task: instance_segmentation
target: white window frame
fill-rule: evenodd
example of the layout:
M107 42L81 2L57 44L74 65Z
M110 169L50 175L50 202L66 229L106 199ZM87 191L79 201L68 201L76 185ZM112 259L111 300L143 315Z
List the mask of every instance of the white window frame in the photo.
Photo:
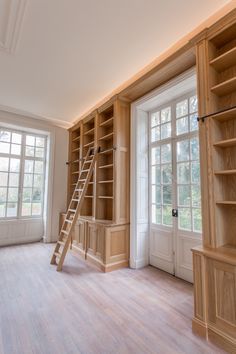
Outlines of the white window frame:
M13 216L9 217L8 216L0 217L0 222L14 220L37 219L42 219L44 215L45 199L46 198L45 193L46 180L47 170L46 166L48 150L48 135L39 133L33 132L29 130L24 131L12 128L6 126L1 124L0 126L0 130L7 131L18 134L22 134L21 149L21 155L14 155L10 153L9 154L5 153L0 153L0 157L12 158L20 159L19 183L18 191L17 210L17 216ZM22 195L24 179L24 164L25 160L43 161L43 181L42 190L41 215L28 215L22 216L22 207L23 197ZM27 135L44 138L45 143L44 150L44 157L42 158L26 156L25 157L26 137ZM6 186L7 190L8 190L9 186ZM8 201L6 199L6 204ZM8 192L7 197L8 199Z
M196 90L192 90L187 93L165 103L156 107L148 112L148 119L149 141L148 153L149 155L149 181L148 185L149 193L149 225L153 227L157 227L166 230L173 228L173 223L170 225L156 224L152 222L152 205L155 203L152 203L152 181L151 170L152 166L151 159L151 152L152 148L167 144L171 144L171 149L172 159L171 161L173 169L172 170L172 179L175 175L177 179L177 163L176 151L175 147L178 141L181 141L187 139L191 139L197 137L199 138L199 129L193 130L195 131L190 131L190 125L189 127L189 131L185 133L177 135L177 127L176 108L176 104L186 99L188 100L192 97L197 95ZM158 140L153 142L151 140L151 132L153 127L151 125L151 115L156 112L168 107L172 108L171 109L171 136L167 138ZM178 208L178 199L177 184L178 186L177 180L174 182L176 185L176 193L172 193L172 205L174 205ZM197 235L202 236L202 231L187 230L181 229L179 230L190 232ZM191 216L191 227L193 227L193 222ZM192 114L189 112L187 116L189 117ZM173 181L172 183L172 192L173 190ZM195 208L191 206L191 210ZM196 115L196 112L192 113ZM200 205L200 211L201 209L201 203ZM192 195L191 198L192 201Z

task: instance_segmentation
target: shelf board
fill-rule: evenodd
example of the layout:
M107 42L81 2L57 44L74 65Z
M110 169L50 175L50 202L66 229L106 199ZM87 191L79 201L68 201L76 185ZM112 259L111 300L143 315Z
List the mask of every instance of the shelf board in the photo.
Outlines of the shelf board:
M100 184L109 183L113 183L114 180L105 180L97 182Z
M99 169L104 169L111 168L115 165L111 164L107 164L109 165L105 165L99 166Z
M107 134L104 136L99 138L99 140L108 140L112 138L114 134L114 132Z
M108 154L112 153L114 149L112 148L108 149L105 150L100 152L100 154Z
M77 138L72 139L72 142L76 142L77 141L80 139L80 136L75 137Z
M77 148L72 150L72 153L77 152L80 150L80 147Z
M114 117L112 117L108 119L101 123L100 122L100 127L109 126L111 126L113 123Z
M225 205L236 205L236 201L226 201L222 200L224 201L216 201L216 204Z
M217 175L232 175L236 174L236 169L233 169L229 170L223 170L215 171L214 174Z
M236 46L225 53L221 55L210 61L210 65L218 71L223 71L232 66L235 65L236 61Z
M77 160L73 160L71 163L73 164L78 163L81 161L78 159Z
M85 198L93 198L93 196L91 195L85 195Z
M72 172L72 175L79 174L79 171L74 171L76 172Z
M94 145L94 141L90 142L86 144L85 143L83 147L89 147L93 145Z
M95 128L92 128L87 131L83 133L85 134L83 135L93 135Z
M216 147L223 147L223 148L234 146L236 145L236 138L231 139L223 140L213 144Z
M113 196L98 196L99 199L113 199Z
M219 96L223 96L233 92L236 88L236 77L234 77L230 79L223 82L212 87L211 90L213 93Z
M212 116L213 119L216 120L220 121L221 122L228 121L228 120L236 118L236 108L233 108L224 112L219 113Z

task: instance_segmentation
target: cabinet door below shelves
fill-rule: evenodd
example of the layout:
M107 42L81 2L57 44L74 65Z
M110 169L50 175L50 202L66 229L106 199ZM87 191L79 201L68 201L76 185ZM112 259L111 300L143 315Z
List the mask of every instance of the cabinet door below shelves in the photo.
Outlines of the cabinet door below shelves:
M82 220L78 220L75 226L73 238L73 246L74 246L78 248L84 253L85 253L86 245L86 222Z

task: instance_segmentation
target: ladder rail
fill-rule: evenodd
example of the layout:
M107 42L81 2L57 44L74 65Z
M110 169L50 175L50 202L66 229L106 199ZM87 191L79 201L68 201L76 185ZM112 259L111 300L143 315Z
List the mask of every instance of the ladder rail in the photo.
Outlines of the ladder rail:
M55 247L51 260L51 264L57 264L57 271L61 271L64 261L66 255L72 238L72 232L75 225L82 209L83 203L94 168L98 153L101 151L99 147L93 148L89 148L84 159L80 173L67 210L65 219L63 223L60 231L59 238ZM84 171L88 161L90 161L90 166ZM82 180L81 178L84 173L87 176ZM58 252L63 246L62 253ZM58 263L56 262L58 257L59 259ZM93 155L90 154L93 150ZM70 219L70 222L66 221ZM76 206L73 205L76 203Z

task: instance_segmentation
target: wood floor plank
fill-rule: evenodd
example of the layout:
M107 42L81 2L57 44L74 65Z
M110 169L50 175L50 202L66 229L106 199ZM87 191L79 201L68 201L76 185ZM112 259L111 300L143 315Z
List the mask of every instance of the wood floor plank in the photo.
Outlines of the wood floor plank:
M192 333L191 326L191 321L193 313L193 289L192 285L156 269L150 266L140 270L123 269L110 273L104 274L91 265L69 254L62 272L58 273L54 266L50 266L50 256L54 246L38 243L34 244L0 248L0 354L139 354L223 354L221 350Z

